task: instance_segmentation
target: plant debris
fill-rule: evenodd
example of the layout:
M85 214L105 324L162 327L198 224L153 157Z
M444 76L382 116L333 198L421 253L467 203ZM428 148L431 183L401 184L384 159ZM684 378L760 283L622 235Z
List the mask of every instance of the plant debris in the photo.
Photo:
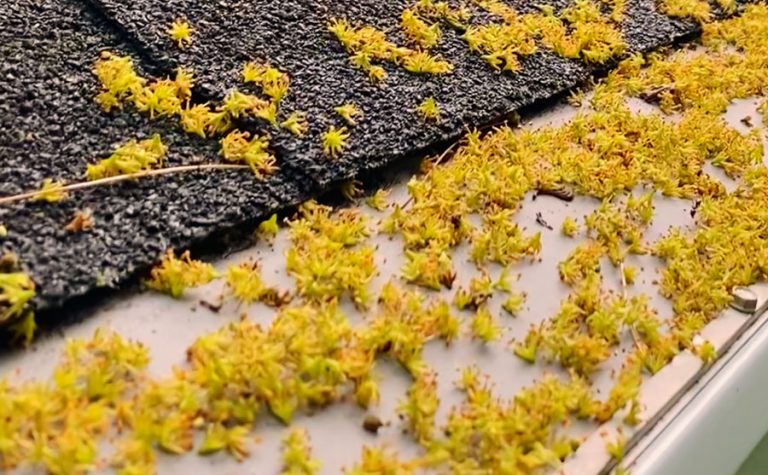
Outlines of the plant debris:
M551 225L549 225L540 212L537 212L536 217L536 223L544 227L550 231L554 229Z
M66 231L76 233L90 230L94 226L93 213L89 207L85 209L76 211L71 221L64 227Z
M408 183L409 203L385 210L380 232L401 238L406 258L399 277L375 289L374 225L360 209L335 209L307 200L287 222L290 243L284 267L296 283L295 299L265 283L255 261L227 268L224 293L244 304L259 302L278 308L269 323L256 323L247 315L197 339L186 351L186 362L160 380L147 374L147 348L100 330L91 339L69 341L49 381L0 382L0 465L3 469L28 468L57 473L79 473L103 469L100 450L107 441L115 446L107 462L120 473L154 473L158 451L176 455L225 453L239 461L249 456L254 442L250 432L267 416L288 427L283 443L284 473L316 473L321 467L312 456L307 431L291 425L296 417L333 405L354 403L366 409L381 402L377 364L382 357L399 363L411 381L397 408L405 431L423 450L406 460L388 447L364 447L360 460L347 474L447 471L463 473L527 473L555 468L575 452L581 441L567 429L578 418L598 425L618 416L629 428L641 422L640 388L645 374L656 374L678 353L689 349L709 365L718 357L717 348L695 336L729 304L731 289L768 278L768 239L762 231L768 216L768 169L762 164L763 144L757 131L740 135L718 116L731 99L762 91L764 77L750 77L746 65L754 65L766 44L768 8L748 6L741 17L705 25L704 47L713 55L630 55L596 87L587 107L566 124L525 131L502 125L485 133L469 131L449 162L436 164ZM167 150L159 135L139 135L97 166L99 176L124 173L123 166L152 170L191 139L254 169L245 185L268 183L299 166L295 163L273 167L263 126L280 134L278 105L290 107L303 78L263 62L249 60L237 76L249 87L258 86L267 99L233 89L215 106L205 106L183 119L194 77L178 69L175 79L145 79L125 56L108 52L96 64L96 102L125 121L144 120L170 138ZM377 68L390 67L393 84L409 72L426 73L440 63L433 54L457 30L485 56L478 63L520 74L515 65L535 58L530 41L534 38L558 56L594 63L608 61L632 45L621 36L621 23L633 13L625 2L608 2L602 7L586 0L558 10L547 6L521 15L495 0L477 2L491 18L484 31L476 28L468 13L431 0L421 0L397 20L410 47L399 46L381 29L338 20L331 27L354 64L378 81L385 80ZM526 364L555 363L566 371L538 379L507 399L496 396L491 380L473 366L462 371L457 385L464 398L438 423L438 377L423 356L431 339L448 346L461 337L492 345L504 334L492 296L502 294L502 309L513 316L522 310L527 295L512 288L510 272L522 260L536 261L543 251L540 233L528 234L514 221L526 196L540 190L564 190L600 201L579 227L572 218L562 222L563 235L585 235L558 266L560 281L570 290L557 311L510 348ZM36 328L32 307L37 288L23 251L18 260L10 253L0 272L0 322L28 344ZM169 249L146 283L149 287L179 299L187 288L206 284L220 276L210 265ZM625 295L636 273L626 256L650 253L662 262L660 292L672 302L672 315L660 316L651 308L647 294ZM674 228L651 244L643 234L654 218L655 193L696 202L696 225L689 231ZM350 123L360 117L349 108L334 112L356 133L324 123L322 144L330 167L353 157L356 134L376 119ZM64 182L84 173L79 160L61 177L43 178L43 202L16 204L15 211L31 206L57 210L59 218L85 208L74 196L64 202ZM591 387L591 378L629 338L633 342L606 395ZM462 245L479 273L453 293L452 305L438 292L452 287L457 277L451 256ZM668 0L661 7L674 16L709 21L714 13L705 3ZM705 77L690 86L681 71L703 65L725 77L746 75L745 90ZM643 97L680 116L672 122L661 114L633 114L623 99L648 89ZM602 263L619 269L623 292L605 290ZM709 163L740 182L733 192L704 170ZM616 461L624 456L627 440L622 431L606 448ZM259 225L260 236L273 237L279 231L276 214ZM244 190L223 189L221 205L225 211ZM366 314L355 322L343 311L348 302ZM138 196L158 189L137 182L129 184ZM382 421L365 418L366 430L378 431ZM357 195L355 180L345 180L347 196ZM208 40L201 34L187 47L190 52ZM176 115L192 137L177 135ZM71 239L99 235L102 225ZM504 41L487 41L496 28ZM735 55L731 62L718 63L722 54ZM374 209L386 209L378 195ZM500 267L497 280L487 270Z
M366 415L363 421L362 425L363 429L370 433L374 434L378 434L379 430L384 424L379 417L372 415Z

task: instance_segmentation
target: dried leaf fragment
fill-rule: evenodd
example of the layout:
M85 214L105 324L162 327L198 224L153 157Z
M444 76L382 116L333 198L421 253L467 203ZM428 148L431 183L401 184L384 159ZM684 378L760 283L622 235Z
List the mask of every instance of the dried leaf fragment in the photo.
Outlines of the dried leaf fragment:
M76 210L74 216L70 222L65 226L65 230L69 232L76 233L90 230L94 226L93 213L89 207L82 210Z

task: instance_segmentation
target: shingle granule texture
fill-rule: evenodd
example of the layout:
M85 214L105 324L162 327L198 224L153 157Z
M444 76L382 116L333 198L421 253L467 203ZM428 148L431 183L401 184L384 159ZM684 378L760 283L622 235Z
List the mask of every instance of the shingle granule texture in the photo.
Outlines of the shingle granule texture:
M361 171L375 169L406 154L458 138L467 128L483 125L533 103L560 93L586 80L596 69L578 60L565 59L544 50L522 60L523 70L516 74L498 74L476 53L472 53L456 31L443 26L444 38L433 51L450 61L456 69L448 75L415 75L391 64L384 65L389 77L382 85L369 82L365 73L350 65L348 54L327 29L330 20L342 17L355 26L370 25L387 32L390 40L401 45L408 44L399 26L400 13L414 2L399 0L313 0L220 0L212 3L195 0L90 0L135 42L158 71L168 73L180 65L193 69L199 78L199 92L204 98L220 99L233 88L245 89L241 82L242 65L251 60L267 61L291 75L292 88L282 107L284 111L303 110L311 122L308 136L303 139L272 131L274 142L286 161L322 187L354 176ZM644 51L661 46L697 31L696 23L671 19L657 12L655 0L629 0L622 30L630 51ZM352 101L363 110L367 118L352 130L348 149L338 161L330 162L322 155L320 135L332 125L344 125L333 113L333 107ZM180 49L166 32L171 22L184 17L195 30L191 47ZM442 120L437 124L423 123L414 112L423 99L433 96L442 109ZM521 12L533 11L533 2L518 0L509 4ZM548 1L559 10L572 2Z
M150 266L168 247L185 248L219 230L254 220L274 210L297 202L311 191L296 177L282 172L265 181L256 181L250 172L218 171L189 173L148 179L76 192L62 203L26 202L0 207L0 222L8 228L8 235L0 244L17 254L21 263L38 285L38 308L56 307L75 296L82 295L97 287L115 285ZM131 52L87 6L74 0L1 1L0 5L0 195L9 195L37 188L45 177L72 182L84 180L86 165L110 155L114 147L132 138L142 139L158 132L168 147L167 165L218 162L218 144L186 135L173 123L151 122L131 110L108 116L92 100L99 87L90 70L101 50ZM92 208L96 226L89 232L69 233L64 228L77 209Z

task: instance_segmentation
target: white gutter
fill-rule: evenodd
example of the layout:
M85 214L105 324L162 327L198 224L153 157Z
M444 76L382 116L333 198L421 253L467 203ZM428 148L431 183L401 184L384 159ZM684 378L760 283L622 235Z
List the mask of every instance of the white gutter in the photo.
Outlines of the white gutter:
M757 311L755 322L740 336L714 366L700 380L677 405L669 411L625 459L625 464L633 475L729 475L736 471L768 430L768 313ZM768 302L768 290L762 286L753 287L760 298L758 305L762 307Z

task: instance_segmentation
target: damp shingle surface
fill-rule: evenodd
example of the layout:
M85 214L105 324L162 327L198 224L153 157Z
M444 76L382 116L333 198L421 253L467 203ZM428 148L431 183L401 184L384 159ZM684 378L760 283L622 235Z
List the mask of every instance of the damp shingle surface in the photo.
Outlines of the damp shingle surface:
M279 0L37 0L5 0L0 6L0 196L36 189L45 177L73 182L83 180L86 165L108 156L118 144L159 133L169 148L167 165L220 162L217 142L185 135L173 121L150 121L130 107L119 113L105 115L92 100L99 89L90 69L102 50L130 54L143 74L162 77L180 66L191 68L198 78L195 101L219 100L235 86L247 92L258 92L240 83L241 67L249 60L267 61L291 75L291 90L280 106L281 118L296 110L307 114L310 130L301 140L283 131L266 129L254 122L240 125L269 135L281 170L264 182L240 171L198 172L148 179L78 192L60 204L29 202L0 207L0 221L9 231L1 246L16 253L38 287L37 308L53 308L99 287L115 285L146 270L168 247L185 248L225 230L253 221L324 191L333 184L457 138L469 128L488 124L518 109L563 92L587 79L596 70L580 61L564 59L543 50L522 60L522 70L516 74L498 74L468 47L455 31L443 27L444 38L434 51L453 63L454 72L440 77L410 74L401 68L385 64L389 76L383 84L372 84L363 72L352 67L343 48L326 30L331 18L345 18L355 25L369 24L385 30L394 43L406 43L398 29L399 13L411 3L400 0ZM698 30L694 23L670 19L656 12L654 0L629 0L621 28L630 51L642 51L671 43ZM349 146L338 160L330 160L321 153L320 135L331 126L344 125L332 108L348 102L356 103L366 116L351 131ZM195 29L191 48L180 50L165 32L176 18L186 18ZM77 209L92 208L95 226L91 231L73 234L63 230ZM438 124L424 123L413 111L424 98L434 96L443 114ZM510 3L522 12L530 10L530 2L516 0ZM562 9L568 1L547 2Z
M469 127L480 126L538 100L548 98L584 81L593 70L583 62L561 58L544 50L522 60L522 71L516 74L498 74L451 29L443 27L443 39L434 50L453 64L454 72L441 76L412 74L392 64L383 64L389 76L383 84L372 84L363 72L350 65L348 54L327 29L330 20L342 17L355 26L372 25L386 32L390 40L400 45L407 45L399 26L400 13L414 2L406 0L280 0L220 0L212 3L193 0L89 0L124 30L140 46L157 70L169 72L180 65L192 68L199 77L200 92L208 98L220 98L233 88L241 88L241 68L249 60L268 61L291 75L292 89L282 108L285 113L296 109L306 112L310 125L309 135L300 141L284 132L269 131L286 161L322 187L384 164L414 150L426 149L433 143L455 139ZM657 12L654 0L629 0L622 29L630 51L641 51L667 44L696 30L695 23L671 19ZM351 133L349 147L338 161L329 162L321 152L321 134L332 125L344 125L333 113L334 107L349 102L355 102L367 116ZM178 48L165 31L178 18L185 18L195 30L190 48ZM443 111L440 124L425 124L414 112L421 101L433 95ZM533 10L532 2L518 0L508 3L523 13ZM569 5L568 1L549 1L557 10Z
M0 241L1 246L16 253L25 270L34 278L38 288L37 307L54 307L100 286L115 285L152 264L167 247L186 247L218 230L250 221L306 197L309 191L299 180L281 173L264 182L255 181L250 172L217 171L181 174L80 191L61 203L28 202L0 206L0 222L8 228L8 236ZM92 101L98 86L90 71L94 60L103 49L131 52L91 10L77 0L0 1L0 174L0 195L9 195L37 188L44 178L82 182L86 165L109 156L114 147L132 138L144 138L158 132L168 147L167 165L219 162L217 145L184 135L174 125L157 122L150 123L134 112L106 115ZM77 209L92 208L95 224L91 231L73 234L63 230Z

